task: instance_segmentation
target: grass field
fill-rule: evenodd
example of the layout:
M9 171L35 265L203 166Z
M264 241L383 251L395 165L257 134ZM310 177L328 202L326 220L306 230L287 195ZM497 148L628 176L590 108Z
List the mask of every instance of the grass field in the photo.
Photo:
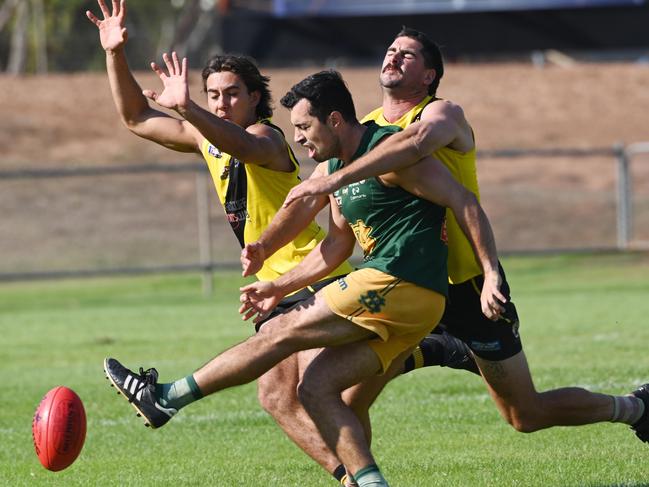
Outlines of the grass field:
M220 351L251 334L249 326L238 319L237 309L239 277L234 273L216 275L214 297L202 297L199 277L191 275L0 284L0 376L2 380L0 424L0 485L132 486L165 485L227 486L332 486L336 483L290 443L257 404L254 384L215 394L183 410L166 428L154 431L146 430L127 403L110 388L102 373L102 358L111 354L132 367L156 365L163 381L187 374ZM374 407L374 453L387 478L394 487L471 486L649 486L649 446L639 442L626 426L606 423L576 428L556 428L527 435L515 432L501 420L479 379L464 372L436 368L417 371L391 383ZM647 348L649 341L649 256L640 254L507 258L504 262L521 318L521 331L538 390L576 384L604 392L622 394L649 380ZM46 391L61 383L75 390L84 401L88 419L87 441L79 459L68 469L54 474L42 468L33 450L30 430L33 411Z

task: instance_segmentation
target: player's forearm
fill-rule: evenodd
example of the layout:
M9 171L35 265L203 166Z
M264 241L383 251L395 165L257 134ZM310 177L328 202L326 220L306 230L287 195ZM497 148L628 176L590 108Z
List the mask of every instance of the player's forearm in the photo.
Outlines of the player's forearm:
M150 108L141 88L131 73L124 51L120 50L106 52L106 59L107 71L113 99L118 112L124 124L131 129L135 127L146 111Z
M255 162L255 147L257 144L257 139L240 126L236 124L220 118L201 107L191 100L190 100L186 107L179 107L178 113L203 134L201 135L212 144L221 150L235 157L245 163Z
M463 203L457 210L453 210L459 225L467 237L482 268L484 274L498 271L498 258L494 235L489 220L474 194L467 191L468 195L464 199Z
M304 197L299 204L291 205L287 207L283 207L278 211L269 225L259 238L258 243L262 245L264 254L267 258L292 241L313 221L316 216L328 202L327 196Z
M281 290L284 295L294 292L318 281L327 276L346 260L351 254L353 249L353 245L350 247L341 242L326 238L315 247L305 258L300 264L287 273L275 280L274 284Z
M372 150L342 169L329 176L335 182L338 188L362 180L403 169L417 163L424 156L420 153L413 133L402 131L393 135Z

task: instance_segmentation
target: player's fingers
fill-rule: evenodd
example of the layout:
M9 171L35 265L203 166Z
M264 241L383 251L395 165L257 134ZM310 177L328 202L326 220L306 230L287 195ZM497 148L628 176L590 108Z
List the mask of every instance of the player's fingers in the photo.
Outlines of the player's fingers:
M165 74L160 67L155 62L151 62L150 65L151 69L162 79L163 79L167 76Z
M266 318L267 314L259 314L253 319L253 323L256 324L260 323L262 321Z
M292 189L288 194L283 204L283 207L287 207L295 201L298 197Z
M186 81L188 77L188 72L187 68L188 64L188 61L186 57L183 57L182 61L182 65L181 74L182 78Z
M239 290L242 294L247 294L251 292L255 292L256 290L255 283L252 283L239 288Z
M100 27L101 22L92 12L88 11L86 11L86 15L89 20L98 27Z
M119 0L112 0L112 6L113 16L119 16L120 10Z
M508 300L506 296L500 291L499 287L494 286L494 288L492 291L492 296L496 299L502 304L506 303Z
M246 321L253 317L257 315L257 312L254 310L249 310L248 312L242 315L242 320ZM254 319L253 322L255 322Z
M174 74L174 68L170 57L167 52L163 53L163 60L166 66L167 70L170 75Z
M157 94L155 91L149 90L143 90L142 93L145 97L155 101L157 98Z
M110 13L107 6L103 0L97 0L98 2L99 8L101 9L103 16L104 14L104 19L110 17Z
M180 66L178 58L176 51L172 51L171 56L171 60L174 71L174 74L180 74Z
M125 0L121 0L120 5L120 17L123 18L125 17L126 13L126 9L127 9Z

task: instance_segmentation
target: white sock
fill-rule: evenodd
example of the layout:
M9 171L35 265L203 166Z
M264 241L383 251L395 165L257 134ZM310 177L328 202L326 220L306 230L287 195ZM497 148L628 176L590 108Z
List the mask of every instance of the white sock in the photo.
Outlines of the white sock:
M631 395L626 396L612 396L614 403L614 410L611 422L619 422L631 425L635 424L643 415L645 410L645 406L643 401L635 396Z

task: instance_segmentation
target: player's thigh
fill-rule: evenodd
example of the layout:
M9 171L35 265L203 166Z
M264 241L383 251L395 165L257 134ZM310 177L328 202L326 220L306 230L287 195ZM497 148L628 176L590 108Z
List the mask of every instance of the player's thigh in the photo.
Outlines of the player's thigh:
M375 336L373 332L355 324L343 318L332 312L320 291L312 297L300 303L287 312L276 317L269 321L261 328L260 333L265 334L273 334L282 341L296 343L305 350L309 349L341 345L369 338Z

